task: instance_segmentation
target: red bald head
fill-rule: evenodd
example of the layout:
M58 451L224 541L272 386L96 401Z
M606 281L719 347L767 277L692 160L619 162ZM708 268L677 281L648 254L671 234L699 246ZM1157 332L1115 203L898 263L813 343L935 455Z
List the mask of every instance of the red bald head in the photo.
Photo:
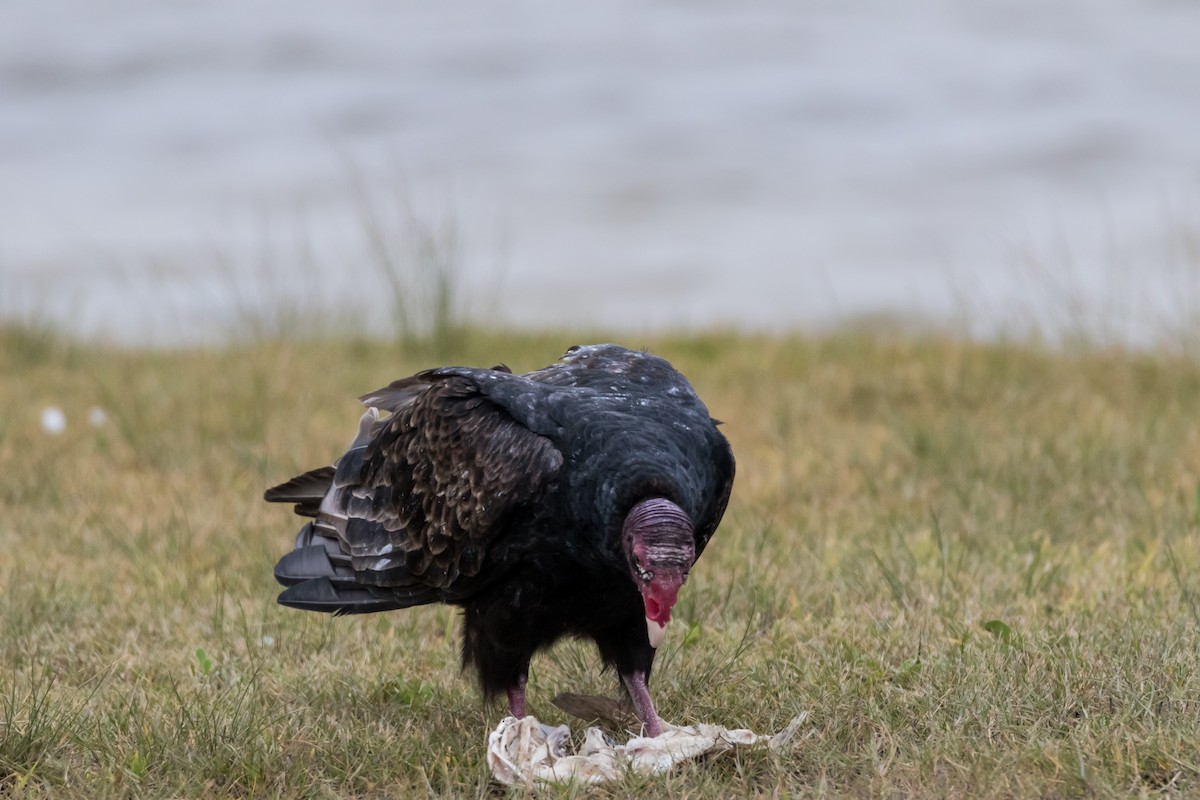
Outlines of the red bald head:
M663 498L654 498L640 502L634 506L626 517L623 529L622 540L632 577L643 598L646 618L663 626L668 622L679 591L695 559L694 533L691 521L683 510L673 503Z

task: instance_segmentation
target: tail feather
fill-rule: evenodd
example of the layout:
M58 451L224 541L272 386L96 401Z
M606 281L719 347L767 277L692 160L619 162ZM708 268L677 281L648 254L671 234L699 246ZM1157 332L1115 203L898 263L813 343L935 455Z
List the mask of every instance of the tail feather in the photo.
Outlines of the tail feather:
M331 556L326 548L320 545L315 545L294 550L284 555L277 563L274 573L276 580L284 586L291 586L315 578L326 577L339 586L351 587L356 584L354 569L350 566L348 557L340 558Z
M370 613L401 609L431 603L440 599L434 591L426 587L379 589L356 584L340 585L327 575L308 579L287 588L278 597L279 604L297 609L330 613L337 615Z
M290 587L280 594L278 602L282 605L303 610L316 611L339 615L377 612L404 608L415 604L398 597L390 597L381 592L377 594L364 587L337 587L329 577L319 577L306 580Z
M373 587L360 583L358 574L353 567L350 555L344 551L336 539L323 535L318 521L306 524L297 535L295 548L278 560L274 572L276 580L286 588L277 599L280 604L299 609L338 614L368 613L398 609L435 602L442 598L436 590L423 586Z
M264 499L269 502L294 502L296 513L303 516L316 517L321 502L333 483L335 469L332 465L311 470L267 490L264 494Z
M274 572L277 581L284 586L291 586L313 578L324 577L335 579L340 585L352 585L355 581L355 574L349 554L343 551L339 542L318 530L319 521L306 523L296 536L294 549L281 557L277 563Z
M302 527L295 539L294 549L299 549L315 545L321 545L327 550L331 557L345 554L338 540L338 532L333 526L320 519L316 519Z

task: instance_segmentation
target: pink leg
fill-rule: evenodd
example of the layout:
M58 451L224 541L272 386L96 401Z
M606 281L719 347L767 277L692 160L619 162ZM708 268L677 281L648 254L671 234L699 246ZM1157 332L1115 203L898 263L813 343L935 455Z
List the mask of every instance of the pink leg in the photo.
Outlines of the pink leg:
M519 678L517 686L509 688L507 691L508 704L511 715L518 719L522 719L526 716L525 707L525 689L527 681L527 676L523 674Z
M641 671L635 671L629 675L622 677L638 715L644 724L646 734L650 737L656 737L662 734L662 727L647 687L645 673Z

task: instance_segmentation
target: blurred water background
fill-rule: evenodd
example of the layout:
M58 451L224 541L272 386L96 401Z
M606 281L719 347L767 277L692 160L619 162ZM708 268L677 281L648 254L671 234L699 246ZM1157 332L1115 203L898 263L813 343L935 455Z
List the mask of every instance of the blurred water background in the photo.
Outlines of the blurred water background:
M401 297L419 326L428 306L441 301L469 319L539 328L579 324L615 333L667 328L815 328L865 318L921 319L986 336L1033 328L1058 336L1091 332L1140 345L1197 327L1200 276L1200 5L1189 0L810 0L564 3L265 0L39 0L0 7L0 317L47 320L77 334L157 345L210 340L257 329L389 328Z

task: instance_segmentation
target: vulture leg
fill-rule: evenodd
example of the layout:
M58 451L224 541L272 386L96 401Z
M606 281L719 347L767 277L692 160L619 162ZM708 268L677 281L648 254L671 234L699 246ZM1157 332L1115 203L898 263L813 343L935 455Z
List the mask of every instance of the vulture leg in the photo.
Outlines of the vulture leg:
M525 692L527 680L527 675L523 673L519 676L517 685L507 689L507 695L510 714L518 719L523 719L526 714L525 706L526 702Z
M636 670L631 673L621 676L639 717L645 725L645 734L650 737L658 737L662 732L661 722L655 710L653 702L648 690L645 671Z

